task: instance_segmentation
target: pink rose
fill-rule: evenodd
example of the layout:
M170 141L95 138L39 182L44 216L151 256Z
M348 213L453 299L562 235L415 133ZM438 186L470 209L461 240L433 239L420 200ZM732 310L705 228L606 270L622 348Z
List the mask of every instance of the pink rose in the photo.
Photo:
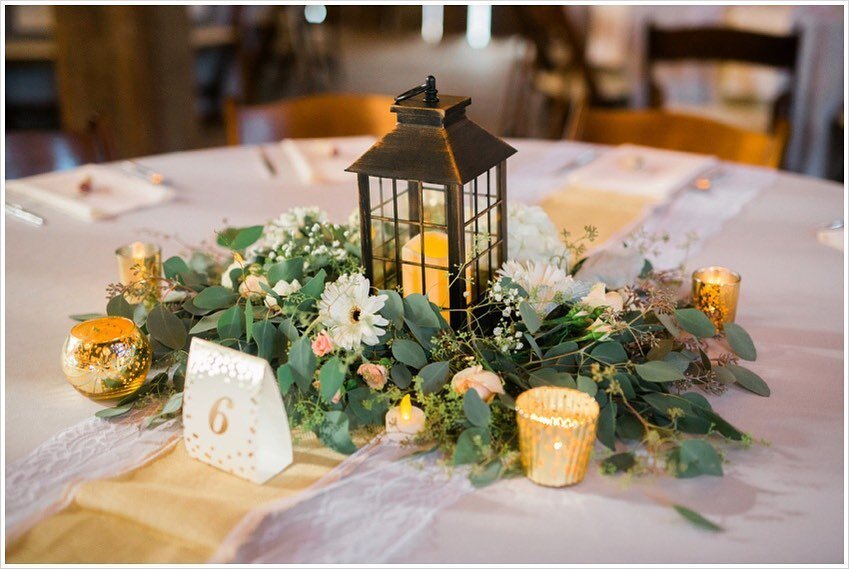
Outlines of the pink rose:
M357 373L362 376L370 388L378 390L382 389L386 384L388 376L388 372L385 366L371 363L365 363L358 367Z
M323 331L313 339L311 343L311 347L313 352L317 357L321 357L330 353L334 348L334 343L327 331Z
M466 369L455 374L451 382L451 387L457 394L463 394L471 388L476 391L483 401L489 403L494 398L495 394L503 394L504 390L499 376L492 372L483 370L482 366L478 365Z

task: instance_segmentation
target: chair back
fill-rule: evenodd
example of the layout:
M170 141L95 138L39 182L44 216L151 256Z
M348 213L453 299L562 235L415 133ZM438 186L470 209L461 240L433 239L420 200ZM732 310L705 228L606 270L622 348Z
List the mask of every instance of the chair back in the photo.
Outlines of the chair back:
M798 33L781 36L723 27L708 27L669 29L651 26L648 30L646 57L644 71L646 83L649 87L651 105L657 107L663 104L662 91L654 81L651 70L655 63L679 61L712 62L735 62L766 66L788 72L792 78L796 71L800 38ZM773 102L772 122L773 128L778 128L779 121L789 121L791 92L789 88Z
M13 131L5 133L5 149L6 179L13 179L71 168L88 163L107 161L112 158L111 145L102 121L91 119L88 132L77 132L32 130Z
M776 168L780 165L787 138L786 129L782 128L771 134L749 131L701 117L655 110L625 111L587 108L576 113L575 119L570 126L569 138L586 142L614 145L629 143L665 149L712 155L724 160L754 165Z
M394 101L392 97L379 95L324 94L285 100L263 105L237 107L233 101L229 102L227 112L227 136L229 144L256 144L276 141L286 138L310 138L365 135L383 136L395 127L396 119L390 108Z

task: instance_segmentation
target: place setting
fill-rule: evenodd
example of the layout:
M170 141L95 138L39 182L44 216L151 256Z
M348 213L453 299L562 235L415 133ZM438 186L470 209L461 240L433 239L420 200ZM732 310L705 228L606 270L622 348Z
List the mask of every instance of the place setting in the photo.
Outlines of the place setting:
M711 119L597 102L596 84L571 105L557 105L551 68L527 81L514 110L493 121L490 83L463 66L507 50L489 16L507 17L547 57L549 24L575 15L563 6L410 6L422 18L414 40L387 35L388 52L341 33L338 45L393 96L326 92L323 81L359 78L324 51L350 7L313 4L229 12L244 36L229 34L213 6L138 7L164 22L205 21L188 52L169 42L174 59L224 46L238 51L241 97L279 91L284 80L241 52L246 37L281 67L305 57L284 76L292 90L279 103L204 100L196 109L222 107L201 120L219 143L188 152L116 153L5 180L5 243L22 257L49 248L51 264L6 262L4 320L4 563L22 564L485 564L836 563L841 555L845 396L841 269L834 250L845 252L841 185L783 171L786 131L752 132ZM131 13L120 17L95 6L51 11L52 27L97 14L143 33ZM284 15L300 34L285 58L266 35ZM522 106L544 115L549 137L519 135ZM469 29L460 48L442 39L442 25L456 18L461 7ZM690 45L686 37L655 35L641 56L650 63L667 43ZM91 238L90 273L79 279L77 248ZM439 74L409 55L442 52ZM396 7L365 7L366 12L406 21ZM709 29L706 37L745 44L745 37ZM43 230L55 214L83 222ZM552 98L531 108L531 93ZM99 140L93 119L85 136ZM92 290L105 293L91 306Z

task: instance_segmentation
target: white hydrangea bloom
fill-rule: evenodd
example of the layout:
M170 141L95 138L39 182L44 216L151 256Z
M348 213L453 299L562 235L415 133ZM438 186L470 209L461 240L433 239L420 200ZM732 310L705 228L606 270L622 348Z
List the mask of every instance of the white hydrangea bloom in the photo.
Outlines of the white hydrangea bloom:
M512 202L508 202L508 259L519 261L535 261L549 263L553 257L564 255L566 251L558 230L548 215L541 207Z

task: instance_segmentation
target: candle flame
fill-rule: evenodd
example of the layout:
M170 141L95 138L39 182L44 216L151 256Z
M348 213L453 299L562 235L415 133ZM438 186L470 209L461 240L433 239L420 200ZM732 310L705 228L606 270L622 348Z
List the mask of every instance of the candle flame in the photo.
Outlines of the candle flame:
M402 399L399 405L399 413L403 421L410 421L412 414L412 408L411 399L409 393L402 398Z
M131 247L132 251L131 253L133 258L144 258L146 250L145 244L137 241L133 243Z

